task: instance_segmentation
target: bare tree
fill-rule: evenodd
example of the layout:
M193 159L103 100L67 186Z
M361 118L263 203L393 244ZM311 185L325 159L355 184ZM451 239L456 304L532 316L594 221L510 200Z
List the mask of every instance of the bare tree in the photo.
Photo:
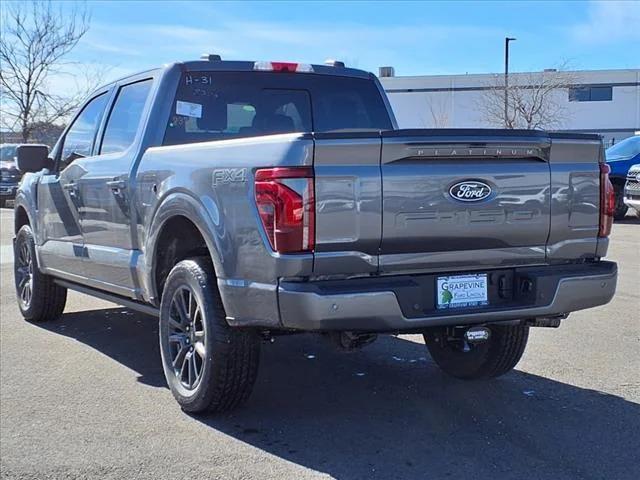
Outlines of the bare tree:
M85 68L80 76L70 74L69 67L73 64L65 59L89 29L89 15L84 4L67 5L67 9L54 8L50 1L27 1L5 5L3 9L0 42L0 112L2 127L20 133L23 141L28 141L36 125L59 123L79 106L79 102L96 83ZM49 84L52 75L64 75L73 77L73 86L63 93L51 91Z
M448 127L450 122L449 113L450 93L443 97L442 94L433 93L428 97L427 101L432 123L434 128L444 128Z
M492 82L481 97L478 107L487 122L495 126L510 128L537 129L560 129L567 119L567 101L568 89L576 82L572 73L561 69L555 69L538 72L513 74L509 76L509 88L505 91L504 84L501 76L496 75ZM505 93L507 97L507 119L504 112Z

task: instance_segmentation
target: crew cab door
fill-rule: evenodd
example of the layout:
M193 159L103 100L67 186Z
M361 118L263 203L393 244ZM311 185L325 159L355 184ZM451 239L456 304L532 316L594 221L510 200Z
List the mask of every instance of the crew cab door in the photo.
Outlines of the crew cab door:
M383 200L380 269L381 273L417 270L450 271L529 264L544 264L546 259L545 249L550 227L550 169L549 160L550 140L544 132L521 132L457 130L398 130L383 133L381 164Z
M79 210L80 224L85 250L84 267L86 275L94 287L131 297L136 297L136 279L133 273L137 253L132 228L132 219L136 213L131 208L133 192L133 186L130 181L131 170L139 151L142 119L148 103L153 79L147 78L118 86L114 99L96 143L97 155L75 161L83 170L83 174L77 181L81 206Z
M95 138L109 98L109 91L105 90L87 102L70 125L56 149L56 167L41 177L37 193L38 208L37 213L37 232L41 265L52 273L76 281L82 281L85 276L83 267L84 245L80 223L80 212L81 204L78 187L78 181L86 172L84 167L77 161L81 158L88 159L92 157Z

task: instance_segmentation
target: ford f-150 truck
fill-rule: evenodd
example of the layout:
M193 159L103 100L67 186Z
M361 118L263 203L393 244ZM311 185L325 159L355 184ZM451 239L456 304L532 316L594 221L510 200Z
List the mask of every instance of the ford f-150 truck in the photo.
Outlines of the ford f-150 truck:
M281 333L319 332L346 351L366 345L382 333L421 333L433 360L448 374L465 379L497 377L513 369L524 352L530 326L557 326L570 312L609 303L616 288L617 264L605 260L615 201L599 136L516 130L399 130L382 88L374 75L339 64L309 65L297 63L224 61L213 55L206 60L178 63L118 80L96 91L79 110L49 155L43 147L24 145L17 150L18 166L26 173L17 194L15 212L15 282L19 307L27 321L52 321L62 314L69 288L160 317L159 340L164 372L172 393L186 412L223 411L247 400L257 375L261 342Z

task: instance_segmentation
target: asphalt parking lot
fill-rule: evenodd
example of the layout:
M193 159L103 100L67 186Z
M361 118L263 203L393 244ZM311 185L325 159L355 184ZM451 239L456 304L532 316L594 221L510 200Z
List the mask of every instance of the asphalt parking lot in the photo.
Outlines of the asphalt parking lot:
M489 478L502 479L640 479L640 219L630 217L614 225L609 258L619 262L618 291L613 301L604 307L572 314L559 329L533 329L525 356L514 372L492 382L461 382L444 376L431 361L419 336L386 337L360 352L344 355L318 337L304 335L280 338L272 345L264 345L258 382L248 405L229 415L195 418L182 413L165 385L156 338L156 319L71 292L64 317L55 324L35 325L22 320L15 305L12 272L12 210L1 209L0 432L0 469L2 478L76 478L127 479L131 478L282 479L332 478L343 479Z

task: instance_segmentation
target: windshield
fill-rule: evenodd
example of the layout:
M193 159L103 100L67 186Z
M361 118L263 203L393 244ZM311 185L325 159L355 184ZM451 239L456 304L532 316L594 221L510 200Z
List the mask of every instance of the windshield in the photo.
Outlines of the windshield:
M187 72L182 76L164 138L164 145L170 145L281 133L304 132L324 132L337 130L366 129L384 130L392 128L391 121L379 90L373 81L361 78L294 73L248 72Z
M0 147L0 161L13 161L16 154L16 146L14 145L5 145Z
M627 158L632 157L640 153L640 136L635 136L626 139L612 146L606 150L606 155L607 159L614 158Z

